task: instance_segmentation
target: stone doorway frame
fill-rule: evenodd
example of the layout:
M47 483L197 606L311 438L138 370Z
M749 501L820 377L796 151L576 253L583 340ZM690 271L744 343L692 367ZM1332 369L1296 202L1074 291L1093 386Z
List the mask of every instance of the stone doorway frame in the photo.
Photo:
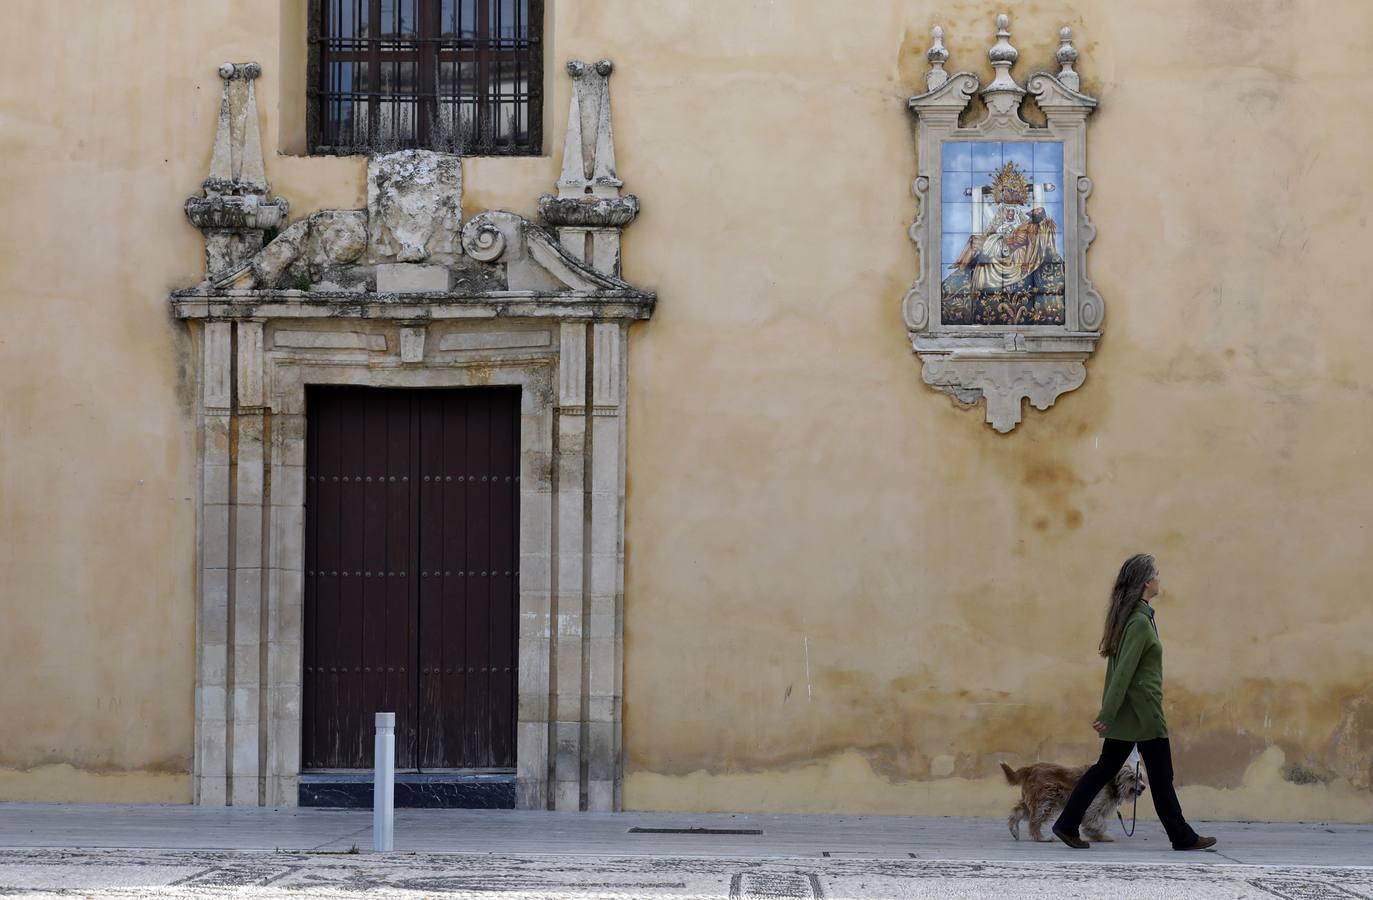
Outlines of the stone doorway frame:
M620 233L639 213L638 197L620 192L610 115L608 59L590 65L573 60L566 67L573 84L558 193L539 198L541 225L500 209L463 216L459 158L414 149L369 159L367 210L321 210L286 225L287 201L268 194L254 84L262 69L257 63L223 63L218 70L224 84L209 176L184 210L206 239L206 280L171 295L172 314L191 325L199 462L196 665L193 797L197 804L296 806L301 772L306 384L444 388L518 384L522 389L516 804L519 808L611 811L621 808L621 760L626 378L629 324L651 317L657 297L620 279Z
M626 362L628 323L651 313L652 298L558 298L560 302L452 300L420 306L373 300L340 308L286 296L245 304L245 297L187 295L173 299L177 316L191 321L200 382L200 468L196 718L193 802L205 804L292 806L298 797L302 721L305 386L309 384L437 388L509 384L521 387L520 560L516 804L520 809L620 809Z

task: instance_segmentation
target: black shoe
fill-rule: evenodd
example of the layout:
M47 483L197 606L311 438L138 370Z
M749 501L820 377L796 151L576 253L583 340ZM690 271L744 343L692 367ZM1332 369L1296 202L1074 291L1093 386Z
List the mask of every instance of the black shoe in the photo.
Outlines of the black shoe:
M1055 824L1051 829L1053 834L1060 840L1071 848L1076 849L1090 849L1090 844L1076 835L1069 833ZM1215 839L1211 839L1213 844Z
M1183 851L1206 850L1214 846L1217 842L1216 837L1203 837L1199 836L1194 843L1188 846L1178 847L1174 847L1174 850Z

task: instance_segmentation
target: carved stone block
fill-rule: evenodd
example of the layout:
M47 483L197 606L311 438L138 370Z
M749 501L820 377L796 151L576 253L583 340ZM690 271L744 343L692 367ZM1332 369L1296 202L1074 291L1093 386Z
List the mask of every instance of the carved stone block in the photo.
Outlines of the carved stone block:
M450 286L450 273L447 267L439 265L426 265L411 263L383 263L376 266L377 292L382 293L400 293L441 292L448 291Z
M313 284L324 280L333 268L358 262L367 248L366 212L359 210L322 210L293 223L250 260L249 269L256 285L267 287L290 286L299 279Z
M400 328L400 348L402 363L418 363L423 361L427 329L421 324L420 326L406 326Z
M462 207L462 171L460 157L426 150L405 150L372 158L368 165L368 206L370 259L375 262L422 262L432 258L448 260L461 253Z
M962 402L973 403L985 396L987 421L997 432L1006 433L1022 420L1021 399L1027 399L1039 410L1048 409L1061 394L1079 387L1085 379L1086 371L1082 359L1071 357L1045 359L1027 355L964 358L927 354L922 377L928 385L952 394Z

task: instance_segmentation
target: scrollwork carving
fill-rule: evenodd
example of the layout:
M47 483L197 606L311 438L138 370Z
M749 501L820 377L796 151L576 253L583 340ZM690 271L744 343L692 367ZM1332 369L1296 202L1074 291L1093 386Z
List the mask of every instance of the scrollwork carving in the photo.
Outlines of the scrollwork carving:
M1027 399L1039 410L1048 410L1060 395L1080 387L1086 376L1085 364L1078 359L1031 359L1022 357L1009 359L969 359L947 358L926 360L922 374L925 383L951 394L964 403L976 402L978 392L986 399L986 421L999 433L1008 433L1022 420L1022 400Z
M226 61L219 66L218 73L221 78L227 81L233 79L249 81L259 78L262 72L260 64L253 62L236 64Z
M903 303L903 313L908 328L912 330L922 330L928 325L929 317L929 308L922 291L917 287L913 287L905 296Z
M929 177L921 175L916 178L912 185L912 191L917 203L916 217L909 231L909 237L924 254L924 229L927 206L927 199L930 182ZM923 268L916 282L917 287L923 283Z
M523 257L524 231L527 221L515 214L503 211L488 211L470 219L463 228L461 240L464 252L474 259L483 262L507 261Z
M1046 73L1037 73L1028 80L1027 84L1030 94L1034 96L1038 105L1045 110L1052 108L1060 112L1070 112L1075 109L1085 112L1096 106L1096 100L1081 93L1052 74Z
M1098 231L1086 213L1086 202L1093 189L1093 184L1090 178L1081 175L1077 180L1079 203L1080 279L1079 327L1085 331L1098 331L1103 323L1104 315L1104 303L1100 294L1096 291L1087 275L1086 256L1088 248L1095 238Z
M474 259L483 262L495 262L506 252L508 241L500 227L490 220L487 215L473 217L464 227L462 234L462 245L465 253Z
M924 239L924 227L928 204L928 195L930 180L927 176L922 175L913 180L912 191L917 203L917 216L909 231L909 236L917 246L921 259L921 264L914 283L903 299L903 315L908 329L912 331L923 330L929 323L929 306L926 300L925 281L925 266L927 250Z

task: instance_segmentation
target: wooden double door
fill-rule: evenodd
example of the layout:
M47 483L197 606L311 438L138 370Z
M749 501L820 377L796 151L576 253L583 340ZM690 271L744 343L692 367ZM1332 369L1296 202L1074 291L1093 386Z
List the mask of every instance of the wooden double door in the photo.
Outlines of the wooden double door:
M514 768L518 605L519 388L483 388L440 390L310 387L307 393L306 535L304 593L303 767L307 769L371 768L375 712L395 712L399 769Z

